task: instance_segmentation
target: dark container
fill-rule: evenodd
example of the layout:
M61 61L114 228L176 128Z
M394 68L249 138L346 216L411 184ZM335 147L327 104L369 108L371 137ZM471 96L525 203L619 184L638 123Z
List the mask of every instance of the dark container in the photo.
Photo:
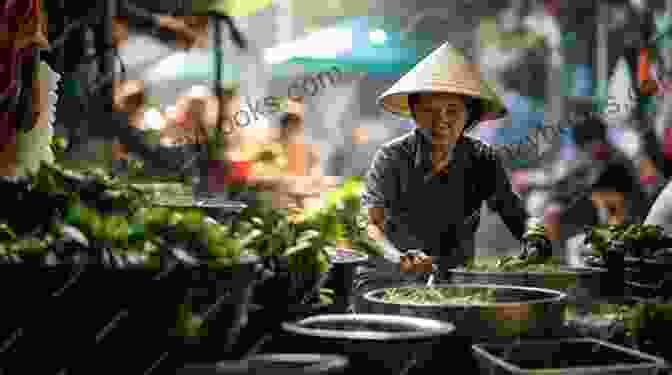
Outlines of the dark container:
M101 299L109 298L94 310L93 321L74 335L60 330L58 337L67 337L71 340L67 346L69 354L64 361L69 375L99 373L103 363L105 372L149 374L172 374L185 363L197 361L215 362L226 358L227 350L236 339L240 328L246 324L248 307L253 283L257 274L258 257L249 257L234 265L210 266L190 266L178 263L163 263L160 268L134 267L122 269L98 268L93 278L88 279L88 299L91 305L98 305ZM196 337L187 337L180 330L180 306L189 302L200 316L207 312L207 335ZM82 317L77 315L62 316L64 324L76 326ZM200 301L192 301L193 290L201 291L203 295Z
M605 265L607 269L607 272L603 280L602 296L608 297L623 296L625 292L625 253L627 245L624 241L613 241L609 246L605 258Z
M266 278L255 286L252 300L255 305L267 310L274 310L276 315L280 319L279 323L298 312L311 310L310 306L319 304L319 296L320 288L325 285L329 275L316 272L290 272L287 257L269 257L264 260L268 269L272 271L271 276Z
M255 282L259 277L260 257L248 257L236 265L224 267L198 267L192 270L190 280L191 289L188 297L194 310L204 321L203 326L205 330L203 335L195 337L177 337L177 347L174 352L181 357L180 364L199 362L215 362L232 359L232 352L241 332L249 322L249 310L253 295Z
M90 322L104 320L100 317L109 312L109 300L97 301L101 297L87 293L86 283L96 279L96 275L86 264L70 265L47 265L36 260L20 264L3 265L7 286L15 285L14 291L9 293L7 307L8 321L14 321L16 333L12 340L5 341L6 346L2 353L2 367L6 373L55 373L67 367L73 354L80 351L78 338L86 335L91 326ZM63 337L68 337L71 345L63 345ZM41 360L35 360L35 353L41 353Z
M354 286L357 275L357 269L367 261L369 256L344 249L337 249L337 252L332 255L330 260L332 265L327 283L325 287L333 290L335 295L334 304L329 310L334 313L347 313L354 303Z
M581 374L589 375L605 374L646 374L655 375L660 374L669 366L663 359L645 354L640 352L595 339L566 339L551 341L523 341L510 344L482 344L474 345L473 349L478 359L482 374L495 375L505 375L515 374L519 375L532 374L576 375Z
M100 271L101 279L116 290L116 294L124 296L116 299L116 307L112 316L108 316L106 321L98 325L95 331L80 339L82 351L74 355L68 374L89 374L99 372L103 363L105 371L120 373L145 373L156 364L159 358L171 349L169 337L176 320L176 307L183 301L187 284L184 277L185 273L178 265L165 269L157 269L142 267L136 267L124 269L105 269Z

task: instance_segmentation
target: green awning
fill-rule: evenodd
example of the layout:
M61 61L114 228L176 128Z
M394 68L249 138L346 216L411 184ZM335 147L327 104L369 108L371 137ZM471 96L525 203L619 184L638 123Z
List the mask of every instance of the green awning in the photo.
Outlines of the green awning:
M323 72L336 70L342 73L359 73L389 75L399 76L409 71L415 64L415 62L394 62L366 61L344 58L293 58L286 62L272 66L272 72L273 78L285 78L297 75L297 72L308 74L317 74Z

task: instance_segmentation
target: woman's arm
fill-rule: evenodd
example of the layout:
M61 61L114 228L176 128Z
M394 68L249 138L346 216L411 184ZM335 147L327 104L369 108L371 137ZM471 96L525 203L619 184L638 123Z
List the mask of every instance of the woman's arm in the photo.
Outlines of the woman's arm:
M501 162L497 156L493 155L491 162L494 170L492 184L493 188L487 202L489 208L498 213L513 236L519 240L522 240L527 227L529 216L525 208L524 202L513 190L507 174Z
M391 151L383 147L376 152L371 166L365 177L365 190L362 196L362 206L368 209L369 223L367 227L367 232L372 239L381 243L385 253L384 257L397 263L400 259L402 254L388 239L385 233L385 210L397 195L398 175L396 166L397 160Z

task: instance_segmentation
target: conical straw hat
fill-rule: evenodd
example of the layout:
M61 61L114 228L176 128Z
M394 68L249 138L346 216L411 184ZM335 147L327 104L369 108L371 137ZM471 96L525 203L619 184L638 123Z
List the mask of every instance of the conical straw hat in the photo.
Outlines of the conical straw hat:
M403 117L412 117L408 102L408 95L415 93L450 93L463 95L475 99L477 108L470 108L471 114L477 114L476 118L470 116L471 127L480 121L500 119L508 113L501 100L495 92L481 77L477 66L467 60L462 52L454 48L449 43L445 43L421 61L409 72L378 98L378 102L385 110Z

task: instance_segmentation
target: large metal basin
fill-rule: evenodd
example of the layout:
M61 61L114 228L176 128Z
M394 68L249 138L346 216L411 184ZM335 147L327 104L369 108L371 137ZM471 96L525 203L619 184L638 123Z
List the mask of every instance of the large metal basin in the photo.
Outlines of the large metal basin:
M464 283L510 285L557 290L564 292L571 298L593 298L601 296L606 273L606 269L591 267L573 267L560 267L559 272L500 272L468 271L458 268L449 270L449 278L451 283Z
M433 287L447 290L448 295L457 297L480 291L494 290L494 303L481 305L436 304L432 305L403 304L384 302L382 298L387 288L372 290L361 296L357 308L357 312L375 314L390 314L428 318L454 323L456 327L456 335L478 340L503 339L522 337L545 337L557 335L562 332L567 297L564 293L554 290L525 287L479 284L441 284ZM420 288L429 288L424 285L405 285Z
M403 369L416 366L432 358L432 348L443 338L450 337L455 330L454 324L433 320L401 316L366 314L328 314L310 317L295 323L285 322L281 328L288 334L287 347L293 350L337 354L346 356L350 360L349 373L359 373L375 368L376 374L395 375L403 373Z

